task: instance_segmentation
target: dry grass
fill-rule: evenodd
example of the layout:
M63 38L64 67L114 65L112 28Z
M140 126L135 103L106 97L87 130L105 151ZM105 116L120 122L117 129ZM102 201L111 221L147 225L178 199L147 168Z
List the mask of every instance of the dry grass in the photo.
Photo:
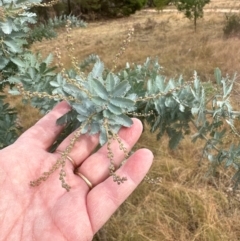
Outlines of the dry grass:
M238 221L240 212L238 199L228 196L225 189L229 184L231 171L219 170L217 179L206 178L207 162L204 162L202 166L198 168L198 161L201 155L201 143L193 144L186 138L176 151L170 151L167 146L167 137L157 142L154 136L145 131L135 148L148 147L154 152L155 160L150 175L163 178L161 184L151 185L144 182L121 207L106 225L95 237L94 241L189 241L230 241L240 240L240 227ZM72 40L75 46L75 55L81 60L90 54L94 53L100 56L108 68L112 68L112 61L129 27L134 26L135 30L134 40L120 61L119 68L125 65L127 61L131 63L143 63L147 57L158 57L161 64L164 68L164 74L170 77L182 74L187 79L192 76L193 70L197 70L203 80L212 80L214 67L219 67L224 74L231 74L239 70L240 56L239 39L224 39L222 31L225 19L224 14L206 13L204 19L199 20L197 33L194 33L193 24L180 14L172 13L152 13L142 12L128 18L89 24L88 28L72 31ZM40 51L44 56L53 51L55 47L60 45L65 66L70 66L65 45L65 35L64 31L59 34L58 40L44 41L33 46L34 51ZM240 7L240 1L223 1L212 0L211 7L215 8L230 7ZM25 109L27 116L22 118L22 124L30 117L36 115Z
M152 13L142 12L128 18L104 22L100 22L89 24L89 28L74 30L72 34L72 41L75 47L75 54L79 59L83 59L94 52L99 55L105 63L108 68L112 68L112 60L117 52L122 40L126 34L128 27L135 26L135 32L133 41L119 63L119 68L123 67L127 61L130 63L143 63L147 57L158 57L160 63L164 68L164 73L168 76L174 76L182 74L188 79L195 69L204 80L212 79L214 67L220 67L224 73L232 74L239 69L240 52L239 47L239 39L224 39L222 30L224 25L225 18L224 14L218 13L206 13L204 18L198 21L197 33L194 33L193 24L181 14L169 13ZM34 46L34 50L39 51L45 56L61 43L63 62L70 66L70 62L67 56L67 50L64 46L65 40L65 33L63 32L58 36L58 41L54 40L45 41Z
M206 4L206 8L213 8L220 9L218 8L234 9L238 9L240 8L240 4L239 0L211 0L211 1L207 6Z

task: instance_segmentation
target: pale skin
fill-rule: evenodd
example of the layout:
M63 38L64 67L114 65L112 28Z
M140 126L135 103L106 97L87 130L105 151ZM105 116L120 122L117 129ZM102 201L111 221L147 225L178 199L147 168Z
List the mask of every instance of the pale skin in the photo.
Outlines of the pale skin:
M28 184L39 177L43 172L48 171L61 155L57 153L49 153L48 149L56 139L63 127L56 125L56 120L70 109L66 102L61 102L50 112L23 134L19 138L14 144L0 151L0 241L39 241L46 241L50 240L63 241L67 240L74 241L87 241L92 240L94 234L102 227L115 211L133 191L143 179L152 164L153 156L148 149L140 149L130 156L127 162L116 172L121 176L127 177L127 181L120 185L114 182L108 171L109 162L105 145L93 155L92 152L98 144L98 135L91 136L85 135L80 137L69 155L77 165L76 169L89 179L94 186L91 190L81 178L74 174L74 168L71 162L67 160L65 168L66 172L66 182L72 187L68 193L62 186L59 177L59 170L55 171L45 182L36 187L32 187ZM141 122L133 118L134 124L129 128L121 128L119 134L126 148L130 150L140 137L142 130ZM124 156L123 152L119 150L117 143L113 142L112 146L116 165L120 164ZM63 141L57 149L62 152L69 143L73 133Z

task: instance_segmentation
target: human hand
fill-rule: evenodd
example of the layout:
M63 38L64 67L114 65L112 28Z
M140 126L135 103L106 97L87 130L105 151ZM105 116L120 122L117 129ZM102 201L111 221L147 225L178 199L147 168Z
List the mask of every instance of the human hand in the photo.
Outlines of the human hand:
M70 161L66 161L66 182L72 187L69 192L62 188L59 178L59 170L55 171L47 180L37 187L30 187L29 182L36 179L44 172L49 170L61 155L57 152L49 154L48 149L56 139L63 127L56 125L56 120L70 109L66 102L62 102L26 132L12 145L0 151L0 241L22 241L45 241L52 240L61 241L65 240L80 241L92 240L93 236L104 224L125 199L129 196L145 176L151 165L153 156L148 149L137 150L117 172L121 176L127 177L127 181L118 186L109 175L109 163L106 145L100 148L96 153L91 154L98 144L98 136L81 135L69 155L77 165L77 171L83 174L94 185L91 190L83 179L74 173L74 167ZM130 128L121 128L119 135L127 149L131 149L141 135L142 127L140 120L133 119L134 123ZM123 152L119 150L118 143L112 142L115 164L120 164L124 156ZM68 146L73 133L58 146L57 151L63 151Z

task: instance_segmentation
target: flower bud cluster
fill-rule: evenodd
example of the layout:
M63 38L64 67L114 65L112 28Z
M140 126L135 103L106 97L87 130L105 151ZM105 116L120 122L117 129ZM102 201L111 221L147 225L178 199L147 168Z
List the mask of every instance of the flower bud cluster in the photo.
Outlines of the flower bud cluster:
M180 86L176 87L172 89L171 89L165 93L159 92L155 94L153 94L143 97L139 97L139 98L135 100L135 102L144 101L148 101L154 99L156 99L163 96L166 96L173 93L185 88L188 86L193 84L193 81L189 81Z
M137 117L148 117L154 114L153 110L152 110L147 113L141 113L133 112L129 112L126 114L131 115Z
M144 181L145 181L150 184L157 184L162 183L162 178L161 177L153 178L152 178L147 175L146 175L144 179Z
M128 31L128 33L126 37L123 41L119 51L116 55L113 61L112 60L113 65L112 72L116 69L117 65L118 62L121 56L123 55L126 50L126 49L131 41L131 39L134 33L134 28L130 28Z
M75 102L77 101L74 97L70 96L67 97L59 94L51 95L45 92L36 92L26 91L23 86L22 84L18 84L20 85L16 85L16 87L21 94L25 99L30 99L34 97L43 98L56 99L70 101L75 101Z
M110 162L109 169L110 173L108 174L113 177L113 181L117 183L119 186L122 182L123 183L128 179L125 177L120 177L120 176L116 174L116 168L114 164L114 155L111 146L112 140L117 140L119 144L119 148L124 152L125 158L126 160L128 156L129 156L126 148L123 144L119 136L110 130L109 129L107 122L107 120L105 120L103 124L106 131L108 140L107 145L107 157L109 158Z
M72 24L70 20L68 18L67 22L66 26L65 26L67 34L66 38L68 53L69 58L70 56L72 66L79 76L82 76L81 70L79 66L78 67L78 62L75 56L74 57L74 52L75 50L74 45L72 41L72 37L71 32L72 31L71 24Z

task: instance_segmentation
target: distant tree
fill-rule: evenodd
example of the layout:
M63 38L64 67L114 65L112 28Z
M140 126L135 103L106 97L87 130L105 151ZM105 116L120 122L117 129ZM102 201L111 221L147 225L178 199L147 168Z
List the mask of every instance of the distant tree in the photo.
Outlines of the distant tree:
M172 0L152 0L152 3L153 5L158 11L163 10L164 7L168 5L171 1Z
M210 0L179 0L181 1L176 0L175 3L176 6L179 11L184 12L185 16L190 19L194 18L194 26L196 32L197 19L203 17L203 10L204 6L210 2Z
M121 0L123 1L115 0L62 0L67 3L68 13L73 13L74 15L83 14L87 14L94 13L107 17L124 16L128 16L135 13L137 10L141 10L146 4L148 0Z
M123 1L115 0L102 0L101 3L101 8L102 12L106 13L111 16L128 16L135 13L138 10L140 10L146 5L147 1L148 0L121 0Z

